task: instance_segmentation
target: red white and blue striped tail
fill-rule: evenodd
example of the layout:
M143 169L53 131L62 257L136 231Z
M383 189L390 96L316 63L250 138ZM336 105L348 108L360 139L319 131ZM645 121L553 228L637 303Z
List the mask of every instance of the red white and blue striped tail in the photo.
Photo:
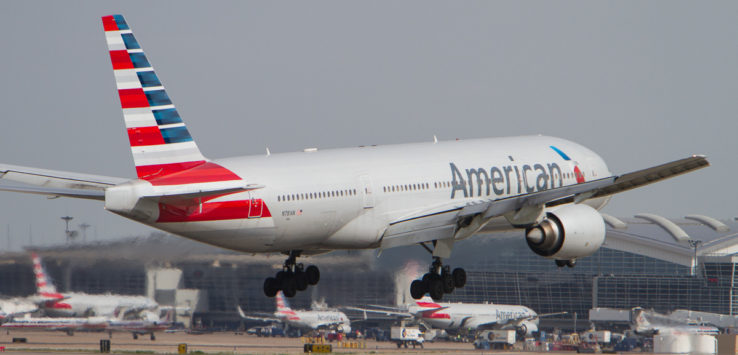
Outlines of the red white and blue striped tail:
M234 180L240 180L238 176L216 164L210 163L201 153L144 53L122 15L102 16L103 25L113 68L117 87L138 178L150 181L156 185L165 185ZM173 174L179 178L171 178Z
M33 264L33 268L36 281L37 293L44 298L58 299L64 297L58 293L53 283L49 280L47 275L44 269L42 264L41 259L37 253L31 252L31 257Z

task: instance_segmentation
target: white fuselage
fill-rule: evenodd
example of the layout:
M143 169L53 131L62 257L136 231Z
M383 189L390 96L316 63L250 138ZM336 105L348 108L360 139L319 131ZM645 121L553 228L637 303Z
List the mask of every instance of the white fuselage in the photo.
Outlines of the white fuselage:
M516 305L475 304L453 303L419 302L408 307L409 312L430 325L435 328L449 330L468 329L475 330L479 327L493 328L506 325L515 326L519 321L528 320L537 325L538 321L536 312L525 306Z
M291 328L296 328L312 330L332 328L347 332L350 331L350 322L348 318L344 313L336 311L310 311L289 310L285 311L279 311L275 313L276 317L280 319Z
M578 183L575 168L586 181L607 177L611 175L605 163L597 154L582 146L563 139L541 136L517 137L378 146L240 157L216 160L217 164L235 173L248 183L265 186L252 191L225 195L201 204L200 209L242 201L264 201L251 218L191 219L160 221L161 207L154 205L143 206L145 217L126 215L160 229L209 244L245 252L267 252L291 250L365 249L378 247L388 223L432 207L484 198L494 200ZM493 223L487 224L487 230L513 227L508 223ZM587 201L599 209L607 200Z
M41 304L46 315L53 317L85 317L94 316L113 317L117 316L116 312L124 312L134 310L156 309L159 305L151 299L143 296L135 296L104 294L64 293L64 299L45 302Z

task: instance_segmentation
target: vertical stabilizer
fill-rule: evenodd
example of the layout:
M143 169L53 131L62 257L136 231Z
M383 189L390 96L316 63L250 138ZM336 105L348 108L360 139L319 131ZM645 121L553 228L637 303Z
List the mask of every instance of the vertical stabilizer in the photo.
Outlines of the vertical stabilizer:
M275 301L276 303L277 313L284 314L288 313L289 312L293 312L287 300L286 300L282 291L280 291L276 294Z
M138 177L147 180L165 176L205 164L206 160L195 143L165 90L162 84L122 15L110 15L102 18L105 33L129 140Z
M36 283L37 293L43 297L48 298L62 298L63 296L57 292L56 288L48 277L42 265L41 259L36 252L32 252L31 255Z

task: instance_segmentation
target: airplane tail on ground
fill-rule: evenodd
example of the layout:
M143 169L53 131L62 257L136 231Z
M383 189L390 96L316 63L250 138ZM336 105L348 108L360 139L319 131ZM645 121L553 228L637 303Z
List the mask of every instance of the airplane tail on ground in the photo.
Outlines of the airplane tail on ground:
M37 253L33 252L32 251L31 256L33 264L33 268L36 280L37 293L41 296L45 298L60 299L64 297L57 291L55 287L51 281L48 277L44 269L40 258Z
M173 185L221 181L240 180L240 177L227 169L210 162L203 156L178 113L162 84L122 15L102 16L102 21L109 50L122 110L138 178L149 181L155 185Z
M285 297L284 299L284 293L281 292L283 291L279 291L274 299L277 305L277 313L282 313L293 312L291 307L289 303Z

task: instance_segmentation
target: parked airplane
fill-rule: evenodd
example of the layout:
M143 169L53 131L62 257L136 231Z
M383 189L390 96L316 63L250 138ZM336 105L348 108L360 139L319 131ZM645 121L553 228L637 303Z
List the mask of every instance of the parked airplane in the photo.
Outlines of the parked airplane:
M31 255L36 281L37 295L30 297L37 300L46 315L52 317L78 317L101 316L113 317L117 311L124 309L128 312L139 312L147 310L157 310L159 306L155 301L147 297L126 295L108 294L64 293L59 293L47 275L42 265L41 258L34 251Z
M477 331L495 329L515 329L520 337L530 336L538 330L539 315L530 308L520 305L483 304L461 303L445 303L435 302L429 297L425 296L421 299L407 305L403 308L373 306L379 309L350 307L346 309L390 315L407 318L414 318L425 325L434 328L449 331L455 331L466 330Z
M12 329L25 329L48 330L64 331L71 336L76 331L88 331L92 330L113 332L116 331L129 332L133 334L133 338L137 339L139 335L150 334L150 340L155 340L155 332L167 329L171 326L170 316L172 312L168 312L168 317L162 321L156 313L148 312L143 312L141 319L126 319L100 316L84 317L17 317L0 325L1 328Z
M108 318L99 316L89 317L17 317L0 325L0 328L13 329L24 329L55 330L64 331L71 336L75 330L104 330L107 326Z
M343 312L332 310L295 310L291 309L282 292L278 291L276 297L276 310L272 316L250 316L245 314L239 305L237 308L240 315L243 319L280 322L291 328L296 328L305 330L334 329L343 333L347 333L351 331L350 320Z
M633 323L632 327L635 333L641 335L668 334L688 333L705 334L719 334L719 329L713 326L707 325L696 324L677 318L662 314L652 311L648 311L641 308L633 308Z
M694 156L618 176L611 174L602 158L587 148L567 140L543 136L496 138L364 147L240 157L215 160L207 159L200 151L122 15L103 16L103 25L137 174L137 179L107 177L0 164L0 178L37 186L5 186L2 190L105 201L106 210L165 231L212 245L245 252L281 252L287 255L282 271L264 281L264 293L271 298L281 289L287 297L318 283L320 276L317 266L297 264L297 257L340 249L380 249L419 244L432 253L433 260L423 280L415 280L410 286L412 296L418 300L427 292L436 300L466 283L466 272L461 268L452 269L441 260L450 256L454 243L477 233L516 229L523 230L529 247L537 254L555 260L557 266L573 266L576 260L596 252L605 240L605 225L597 210L605 205L612 195L710 165L704 156Z

